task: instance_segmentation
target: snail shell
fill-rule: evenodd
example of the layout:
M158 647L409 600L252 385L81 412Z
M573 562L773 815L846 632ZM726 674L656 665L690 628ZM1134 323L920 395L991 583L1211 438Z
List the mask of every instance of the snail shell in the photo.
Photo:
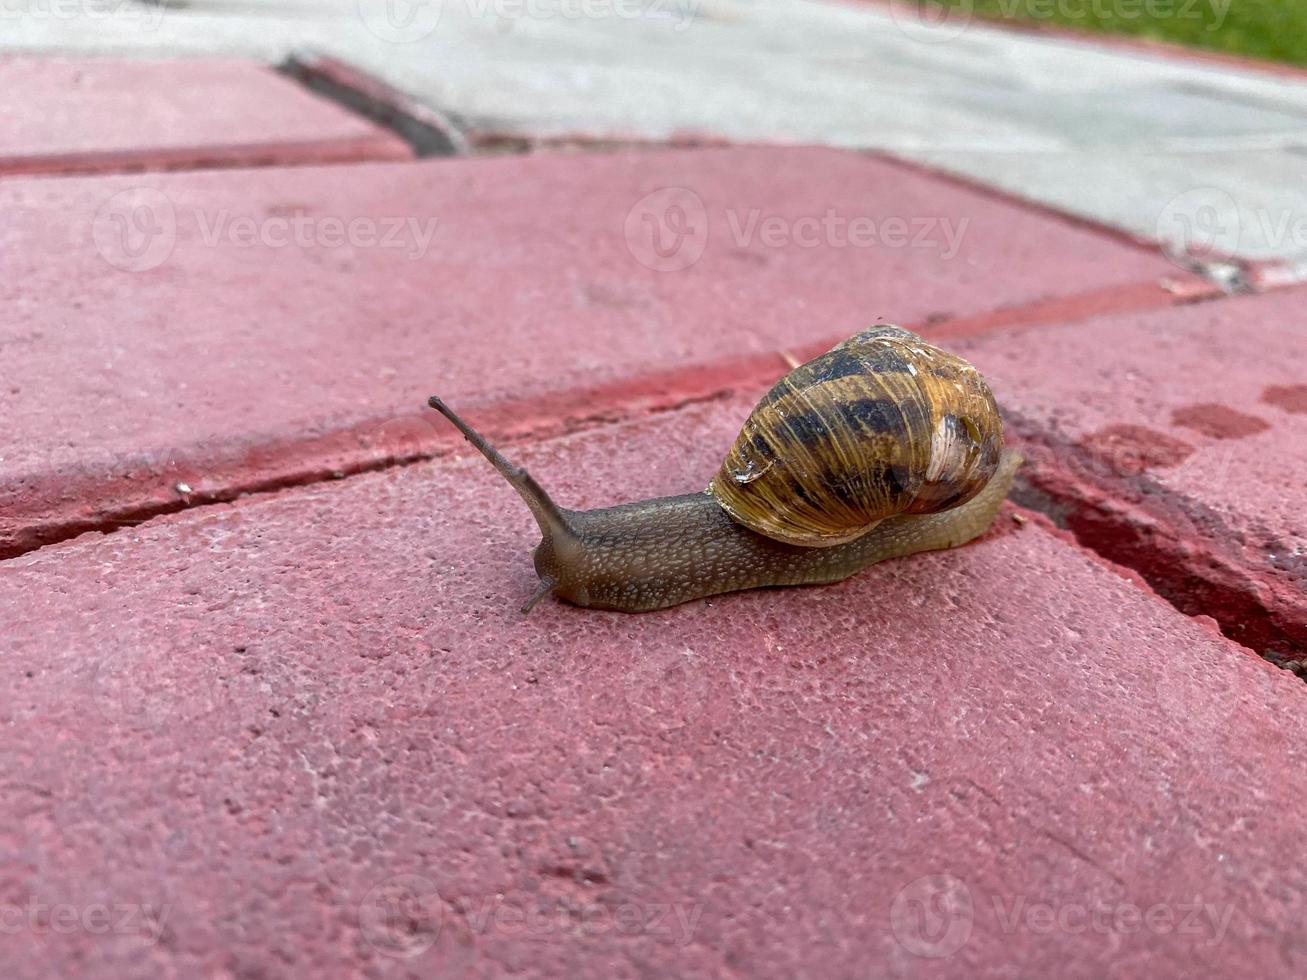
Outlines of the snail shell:
M1003 441L1001 419L991 391L975 367L896 326L880 326L861 332L820 357L791 371L757 404L707 490L732 519L751 530L783 543L813 547L833 546L857 539L889 516L941 512L970 501L987 483L998 467Z

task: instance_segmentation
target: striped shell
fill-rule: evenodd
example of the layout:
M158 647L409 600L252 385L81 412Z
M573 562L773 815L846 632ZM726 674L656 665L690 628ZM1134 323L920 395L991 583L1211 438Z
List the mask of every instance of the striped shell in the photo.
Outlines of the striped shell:
M820 357L792 370L756 405L708 490L734 520L772 539L804 546L832 546L858 538L888 516L944 511L968 501L983 488L997 468L1003 439L999 412L987 384L973 365L896 326L880 326L861 332Z

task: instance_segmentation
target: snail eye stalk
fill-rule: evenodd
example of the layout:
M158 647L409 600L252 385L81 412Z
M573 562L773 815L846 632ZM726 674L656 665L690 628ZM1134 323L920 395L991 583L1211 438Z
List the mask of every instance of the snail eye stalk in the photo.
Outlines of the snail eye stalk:
M498 471L528 505L545 539L554 543L578 537L567 521L565 514L527 471L511 463L464 420L437 396L432 395L428 401L429 406L439 412L453 424L464 436ZM530 602L538 601L539 595Z

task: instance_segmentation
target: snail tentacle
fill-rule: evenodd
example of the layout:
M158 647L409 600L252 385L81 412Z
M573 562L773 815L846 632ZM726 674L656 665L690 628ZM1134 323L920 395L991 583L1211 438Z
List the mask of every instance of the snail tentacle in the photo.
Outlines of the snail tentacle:
M529 599L521 606L521 612L528 615L538 602L552 591L556 583L553 577L547 575L540 578L537 589Z
M567 519L566 512L555 504L548 494L526 470L511 463L482 436L438 397L433 395L428 400L429 406L439 412L458 428L464 436L501 474L527 504L544 536L562 541L576 536Z

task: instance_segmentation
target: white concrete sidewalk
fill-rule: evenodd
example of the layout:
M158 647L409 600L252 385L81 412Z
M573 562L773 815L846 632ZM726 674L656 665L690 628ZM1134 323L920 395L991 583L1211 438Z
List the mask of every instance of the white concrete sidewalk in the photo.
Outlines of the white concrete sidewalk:
M1276 76L1009 32L965 19L925 26L900 7L784 0L190 0L182 8L130 0L24 0L0 8L0 49L125 52L158 55L240 53L276 61L296 47L311 47L346 60L483 130L526 136L572 135L661 139L680 133L708 134L743 141L801 142L884 150L986 182L1024 197L1206 256L1307 261L1307 83Z

